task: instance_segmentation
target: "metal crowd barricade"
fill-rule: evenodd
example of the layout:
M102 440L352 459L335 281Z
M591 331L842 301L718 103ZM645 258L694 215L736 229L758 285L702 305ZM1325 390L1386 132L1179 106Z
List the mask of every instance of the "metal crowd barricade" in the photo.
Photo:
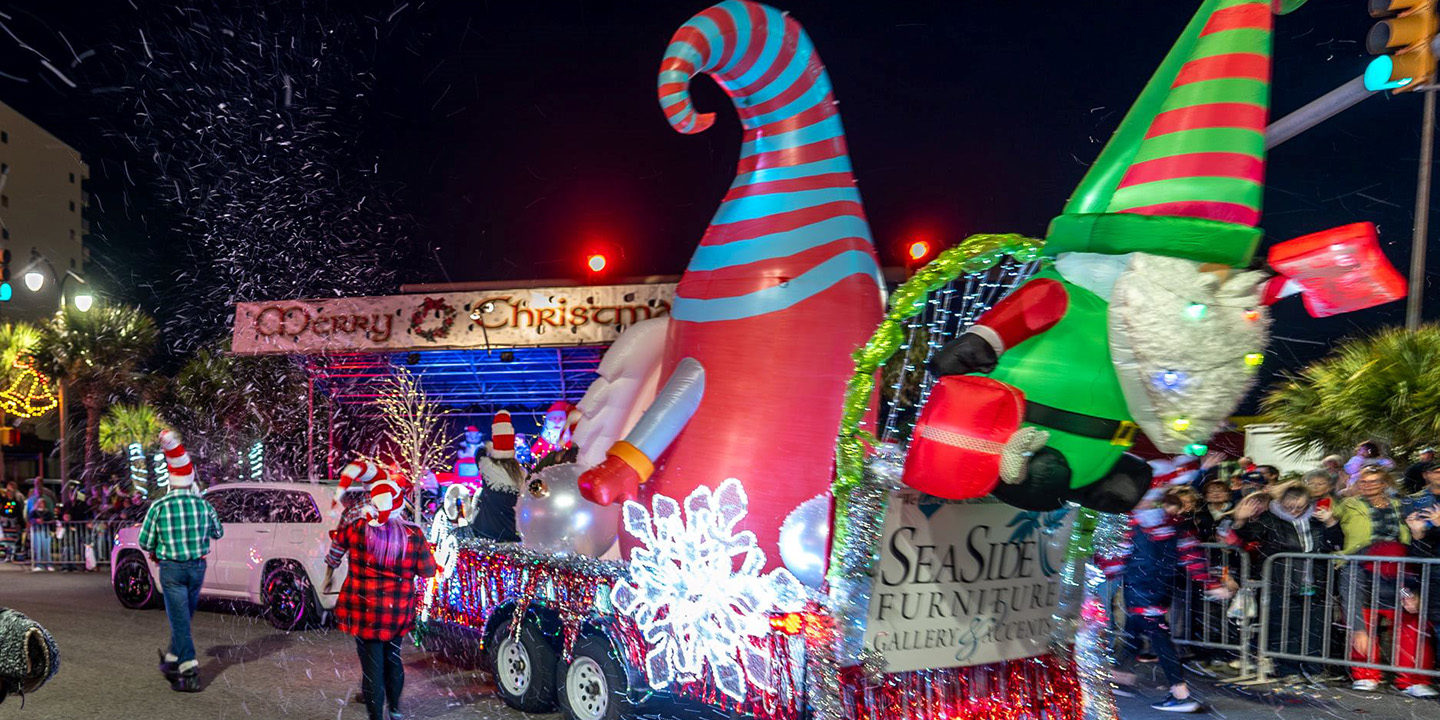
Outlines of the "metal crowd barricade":
M44 526L27 528L28 556L30 566L86 566L86 552L87 546L93 554L97 566L109 564L115 533L119 525L111 521L76 521L72 522L54 522ZM48 562L43 556L45 547L48 547Z
M1268 557L1262 568L1258 656L1301 664L1338 666L1350 669L1367 668L1379 672L1403 673L1436 678L1431 642L1433 621L1440 619L1440 559L1359 555L1283 553ZM1369 640L1357 648L1355 636L1361 633ZM1382 639L1382 619L1390 637ZM1267 670L1261 662L1261 680Z
M1222 543L1205 543L1200 546L1205 556L1206 566L1212 579L1222 581L1227 577L1237 582L1241 588L1236 600L1224 602L1207 598L1204 593L1205 586L1184 574L1173 598L1170 614L1172 639L1178 645L1227 651L1238 656L1240 674L1244 676L1254 672L1252 645L1254 619L1246 612L1244 595L1254 592L1250 582L1250 556L1240 548Z

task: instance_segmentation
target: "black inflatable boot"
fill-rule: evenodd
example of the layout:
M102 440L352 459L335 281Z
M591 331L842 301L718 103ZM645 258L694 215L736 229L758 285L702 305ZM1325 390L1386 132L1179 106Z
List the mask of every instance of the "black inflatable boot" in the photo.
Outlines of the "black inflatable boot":
M1121 456L1108 474L1090 485L1069 491L1069 499L1087 508L1106 513L1122 514L1131 512L1150 488L1153 472L1148 463L1128 453Z
M1046 512L1060 508L1068 499L1071 471L1065 458L1061 453L1049 447L1043 447L1031 456L1024 478L1017 484L998 483L992 491L993 496L1010 505L1023 510Z

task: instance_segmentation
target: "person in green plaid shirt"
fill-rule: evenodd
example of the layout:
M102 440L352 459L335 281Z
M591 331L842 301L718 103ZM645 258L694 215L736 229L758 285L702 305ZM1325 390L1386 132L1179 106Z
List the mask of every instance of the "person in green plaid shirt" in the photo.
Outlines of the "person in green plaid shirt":
M211 540L223 537L223 527L214 508L196 492L194 468L174 431L161 432L161 444L166 456L169 473L169 492L150 507L144 519L138 540L140 547L160 564L160 581L171 632L170 650L161 653L160 669L176 692L197 692L201 690L198 673L198 663L191 633L191 620L196 609L206 570L206 560Z

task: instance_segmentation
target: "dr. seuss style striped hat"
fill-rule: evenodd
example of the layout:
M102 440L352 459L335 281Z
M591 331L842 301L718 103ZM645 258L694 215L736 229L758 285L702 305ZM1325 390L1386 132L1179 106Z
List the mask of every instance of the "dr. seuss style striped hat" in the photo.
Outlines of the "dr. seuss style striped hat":
M488 455L495 459L513 459L515 455L515 433L510 414L507 410L499 410L494 416L491 429L491 439L488 445Z
M169 474L169 485L173 488L188 488L193 486L195 481L195 474L192 462L178 434L172 430L162 430L159 437L160 442L166 461Z

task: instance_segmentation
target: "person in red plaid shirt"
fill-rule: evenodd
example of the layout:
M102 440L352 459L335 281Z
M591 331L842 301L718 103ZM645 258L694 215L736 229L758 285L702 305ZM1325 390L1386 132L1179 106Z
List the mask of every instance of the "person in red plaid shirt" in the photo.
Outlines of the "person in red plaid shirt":
M370 720L391 720L403 720L398 704L405 680L400 655L400 639L413 627L417 594L416 579L433 577L438 570L430 547L419 527L402 519L396 508L402 497L399 484L382 472L369 482L370 504L365 507L361 518L332 532L332 545L326 560L328 568L323 590L328 593L333 583L333 569L348 556L348 572L335 607L339 629L354 636L362 670L362 687Z

